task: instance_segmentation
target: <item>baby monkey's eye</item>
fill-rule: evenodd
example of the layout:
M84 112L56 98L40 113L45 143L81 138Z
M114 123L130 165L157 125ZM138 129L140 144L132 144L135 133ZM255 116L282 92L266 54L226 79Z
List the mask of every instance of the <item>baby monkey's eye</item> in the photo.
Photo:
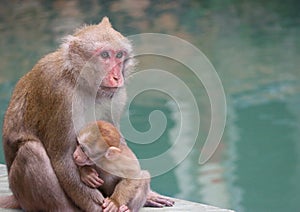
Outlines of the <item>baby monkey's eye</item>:
M123 57L124 54L123 51L119 51L116 55L116 58L120 58L119 59Z

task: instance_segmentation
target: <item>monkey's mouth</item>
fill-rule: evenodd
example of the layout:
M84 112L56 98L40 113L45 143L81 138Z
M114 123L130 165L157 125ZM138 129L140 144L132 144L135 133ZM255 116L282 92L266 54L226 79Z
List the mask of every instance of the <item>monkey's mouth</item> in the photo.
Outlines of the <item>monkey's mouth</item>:
M118 89L120 87L108 87L100 85L100 89L107 91L114 91Z
M97 96L100 97L105 97L112 98L114 94L115 94L119 87L111 87L101 86L101 84L97 93Z
M118 89L120 87L112 87L100 86L100 90L103 92L108 93L115 93Z

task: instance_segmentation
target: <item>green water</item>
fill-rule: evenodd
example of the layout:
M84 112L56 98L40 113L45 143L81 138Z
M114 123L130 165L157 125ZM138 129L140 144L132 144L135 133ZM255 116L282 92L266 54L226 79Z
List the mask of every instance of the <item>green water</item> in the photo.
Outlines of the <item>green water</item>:
M139 1L129 4L125 1L85 1L84 5L76 1L31 1L24 3L17 1L1 1L0 13L0 119L2 120L13 88L18 79L31 69L38 59L57 48L61 37L84 23L97 23L103 15L109 16L115 28L127 35L145 32L156 32L174 35L186 40L202 50L213 64L223 83L227 104L227 121L222 141L213 157L203 165L198 164L199 154L208 132L210 121L210 101L200 81L180 64L170 62L166 59L151 57L137 58L141 61L137 69L150 68L168 68L188 85L196 99L201 118L199 135L192 150L183 162L166 173L153 178L152 187L163 194L240 211L298 211L300 204L300 146L299 142L300 132L300 61L300 2L292 0L282 1L276 0L264 2L258 1L152 1ZM130 120L137 131L145 132L151 128L148 119L152 111L158 110L164 113L167 121L167 127L159 138L154 142L144 145L128 142L140 159L153 157L167 151L172 145L172 139L177 134L176 127L179 123L178 113L169 96L156 91L148 91L140 94L130 104ZM172 164L176 157L177 148L174 153L167 155L166 161L160 162ZM0 162L5 161L1 149ZM184 141L189 141L190 137L186 133ZM178 103L184 103L183 99L178 98ZM183 111L189 113L188 105Z

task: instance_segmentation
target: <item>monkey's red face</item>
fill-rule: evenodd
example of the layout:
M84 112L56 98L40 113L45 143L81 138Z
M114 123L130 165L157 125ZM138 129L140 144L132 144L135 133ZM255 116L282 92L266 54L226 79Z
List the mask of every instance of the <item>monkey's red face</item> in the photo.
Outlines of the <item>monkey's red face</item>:
M124 72L123 74L124 66L124 62L126 58L127 54L127 52L123 50L102 49L101 49L97 51L97 55L99 58L103 66L104 72L105 70L105 75L102 81L101 86L101 87L108 88L115 88L122 87L124 84Z

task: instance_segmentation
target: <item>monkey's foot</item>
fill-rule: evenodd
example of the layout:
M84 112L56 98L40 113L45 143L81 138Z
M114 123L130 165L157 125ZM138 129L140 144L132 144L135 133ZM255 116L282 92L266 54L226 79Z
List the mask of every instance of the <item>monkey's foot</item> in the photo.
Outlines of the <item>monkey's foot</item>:
M146 202L144 206L147 207L169 207L173 206L175 202L171 199L161 195L155 192L151 191L150 191L147 197L147 198Z

